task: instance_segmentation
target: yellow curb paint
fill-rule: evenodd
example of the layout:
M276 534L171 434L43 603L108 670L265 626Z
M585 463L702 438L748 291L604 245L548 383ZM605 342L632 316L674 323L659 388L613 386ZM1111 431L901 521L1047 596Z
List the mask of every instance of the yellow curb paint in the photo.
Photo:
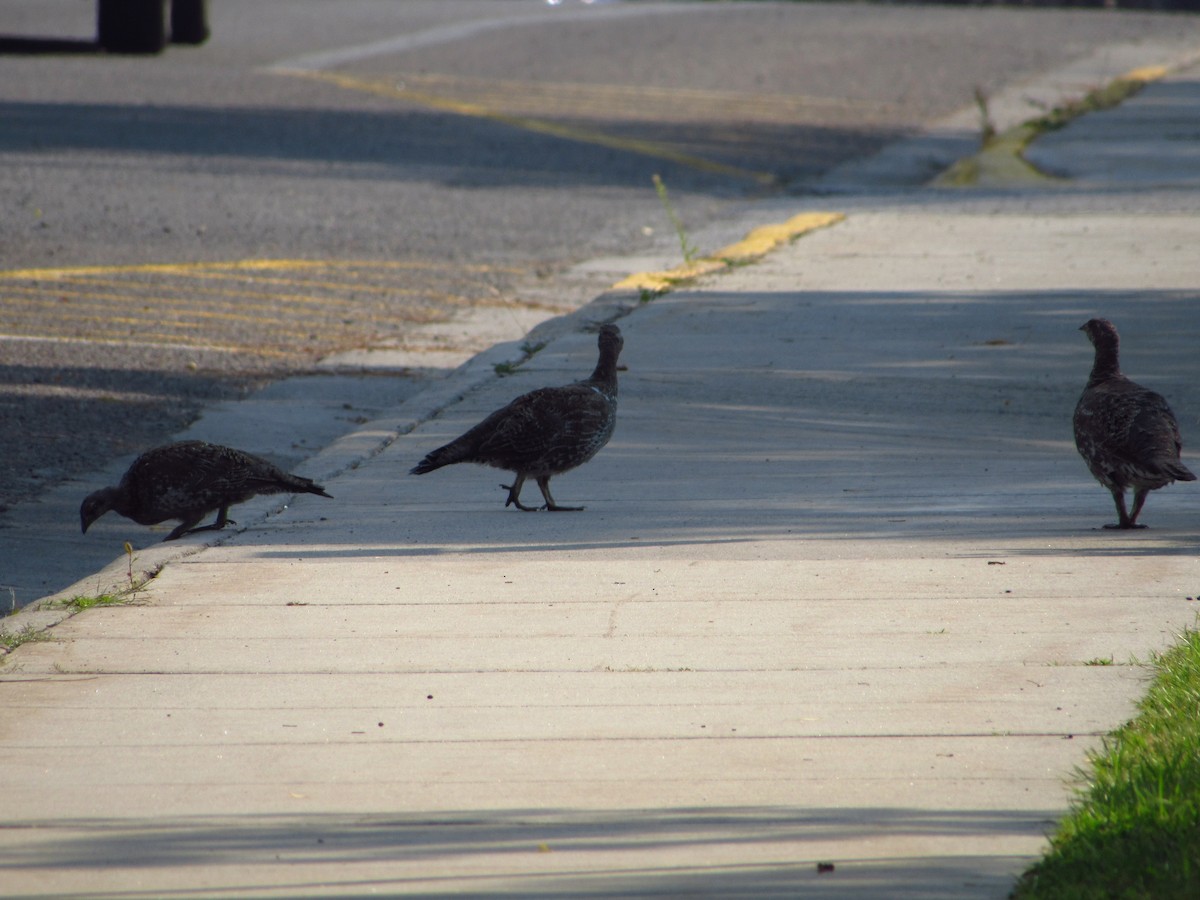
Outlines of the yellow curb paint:
M776 247L811 231L830 226L843 220L846 215L836 212L812 212L797 215L780 224L766 225L755 228L743 239L712 254L712 258L734 262L740 262L760 257Z
M675 268L663 271L634 273L612 285L614 290L642 290L661 292L703 275L721 271L760 258L780 245L791 241L809 232L834 225L846 218L845 214L837 212L812 212L797 215L782 223L759 226L748 233L745 238L710 255Z
M1159 80L1167 75L1170 70L1168 67L1160 65L1153 65L1133 69L1126 73L1121 80L1148 82Z
M723 261L704 259L690 262L670 270L655 272L633 273L612 286L614 290L647 290L656 292L662 292L689 280L727 268L727 264Z
M348 89L406 101L433 109L494 121L532 132L624 151L672 162L700 171L751 180L762 185L773 185L778 181L773 174L754 171L698 157L657 142L615 136L598 130L566 125L530 117L505 114L477 103L458 100L422 91L412 90L388 81L365 80L338 73L318 71L279 69L273 70L281 74L326 82Z

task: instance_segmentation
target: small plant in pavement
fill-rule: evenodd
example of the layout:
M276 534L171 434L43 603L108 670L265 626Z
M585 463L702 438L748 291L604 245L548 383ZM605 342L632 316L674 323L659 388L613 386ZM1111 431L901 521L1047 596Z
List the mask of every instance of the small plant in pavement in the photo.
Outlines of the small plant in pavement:
M985 146L995 137L997 132L990 113L988 94L979 86L975 86L974 91L974 100L979 111L980 119L981 146Z
M81 611L92 608L127 604L131 601L130 597L123 594L101 594L96 596L80 595L62 601L62 607L75 611Z
M11 651L26 643L51 640L49 636L45 631L37 629L32 624L28 624L16 632L0 631L0 647L7 651Z
M698 248L690 242L686 230L673 205L670 200L665 183L658 174L654 174L652 178L657 194L671 223L677 234L681 247L683 258L686 263L692 262L699 254Z

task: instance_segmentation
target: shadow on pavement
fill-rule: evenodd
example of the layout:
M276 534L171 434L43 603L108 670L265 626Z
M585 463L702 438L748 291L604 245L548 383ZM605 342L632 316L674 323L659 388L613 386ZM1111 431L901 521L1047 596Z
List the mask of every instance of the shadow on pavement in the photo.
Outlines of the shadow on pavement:
M0 55L81 55L102 54L106 52L96 40L69 39L27 36L0 35Z
M255 159L276 164L298 161L320 164L317 173L347 176L346 165L362 179L438 178L448 185L485 188L500 185L620 185L645 188L651 171L660 172L669 185L724 196L750 187L725 174L704 173L668 160L519 129L482 118L419 110L309 110L16 102L0 102L0 118L7 126L0 134L0 153L105 150L150 156ZM746 122L731 130L728 122L634 122L613 120L587 123L587 127L610 135L667 145L708 160L771 173L783 181L816 176L841 159L866 156L908 132L900 128L863 126L827 127L813 124Z
M69 871L140 870L149 895L153 893L154 869L242 865L246 878L240 889L304 890L307 896L370 896L380 889L429 890L478 884L478 894L648 896L735 895L743 897L790 896L876 898L951 898L991 881L1002 892L1027 860L969 851L973 846L1006 838L1040 838L1058 811L950 810L879 808L798 809L761 807L658 810L629 809L606 811L522 809L355 815L199 817L170 820L62 820L7 823L6 828L29 836L8 852L0 869ZM827 842L856 839L861 847L890 840L943 842L948 837L964 842L963 856L825 858ZM375 867L376 877L347 880L339 877L347 864ZM714 855L709 867L694 865L697 849L709 845ZM721 864L722 851L732 847L739 863ZM674 866L672 854L679 851L693 864ZM108 897L101 880L87 896ZM833 863L833 871L818 872L817 862Z
M1169 397L1188 437L1200 442L1197 401L1188 381L1190 339L1180 339L1179 292L1106 292L860 293L800 292L776 294L709 294L696 306L685 291L641 309L628 327L618 429L612 443L588 465L554 479L556 497L589 507L578 515L526 514L503 508L503 472L465 464L417 478L406 473L419 458L522 391L568 380L581 364L553 353L449 407L360 467L338 490L338 509L320 509L327 523L245 533L236 540L270 558L302 552L309 558L527 552L555 553L620 548L672 549L763 541L881 541L880 554L911 541L953 541L1015 554L1055 552L1089 534L1099 538L1103 554L1188 554L1197 549L1188 484L1156 491L1147 505L1147 530L1135 533L1098 531L1113 515L1111 497L1091 477L1074 448L1071 415L1091 365L1091 348L1076 328L1095 310L1127 321L1127 372ZM637 337L668 333L658 316L670 315L671 353Z

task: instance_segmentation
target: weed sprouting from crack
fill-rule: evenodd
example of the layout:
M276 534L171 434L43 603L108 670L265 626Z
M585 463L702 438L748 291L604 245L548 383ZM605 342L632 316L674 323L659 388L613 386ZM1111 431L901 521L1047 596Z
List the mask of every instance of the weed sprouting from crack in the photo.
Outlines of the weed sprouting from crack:
M9 652L27 643L47 641L51 638L46 631L37 628L30 622L16 632L0 631L0 647Z
M991 116L989 105L989 96L981 86L975 86L974 91L974 99L979 112L980 120L980 146L985 147L995 138L997 131Z
M690 263L699 256L699 249L690 242L687 232L673 205L670 200L665 184L659 174L653 174L652 179L656 192L672 225L675 230L680 243L682 253L685 263Z
M514 374L517 369L539 352L548 344L544 341L526 341L519 346L523 357L514 362L508 362L496 363L493 367L496 374L502 377Z

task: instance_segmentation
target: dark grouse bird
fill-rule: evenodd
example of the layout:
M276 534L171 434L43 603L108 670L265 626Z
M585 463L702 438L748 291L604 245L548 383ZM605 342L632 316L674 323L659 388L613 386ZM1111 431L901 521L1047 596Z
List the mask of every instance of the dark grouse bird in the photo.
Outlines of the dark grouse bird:
M1115 326L1107 319L1092 319L1081 327L1095 347L1094 364L1085 389L1077 405L1073 420L1076 445L1094 477L1112 493L1119 517L1118 523L1104 526L1113 529L1143 528L1136 521L1149 492L1177 481L1194 481L1197 477L1180 462L1181 438L1176 420L1164 397L1129 380L1119 369L1119 338ZM1134 489L1133 512L1127 513L1124 493L1127 488Z
M509 493L505 504L529 512L540 508L522 505L519 498L525 479L534 477L546 502L542 508L551 511L577 511L584 508L558 506L549 491L550 478L585 463L607 444L614 430L617 410L617 360L624 341L616 325L608 324L599 329L599 360L590 378L565 386L542 388L520 396L453 441L429 453L410 473L423 474L454 463L473 462L511 471L516 475L512 485L502 485Z
M232 448L200 441L182 441L151 449L137 458L115 487L106 487L91 494L83 501L80 513L83 533L99 517L111 510L142 525L151 525L176 518L182 522L163 541L175 540L188 533L221 529L227 524L237 524L228 518L228 508L261 494L292 493L310 493L330 497L321 486L306 478L287 473L263 458ZM207 526L195 527L200 520L212 511L219 511L217 519Z

